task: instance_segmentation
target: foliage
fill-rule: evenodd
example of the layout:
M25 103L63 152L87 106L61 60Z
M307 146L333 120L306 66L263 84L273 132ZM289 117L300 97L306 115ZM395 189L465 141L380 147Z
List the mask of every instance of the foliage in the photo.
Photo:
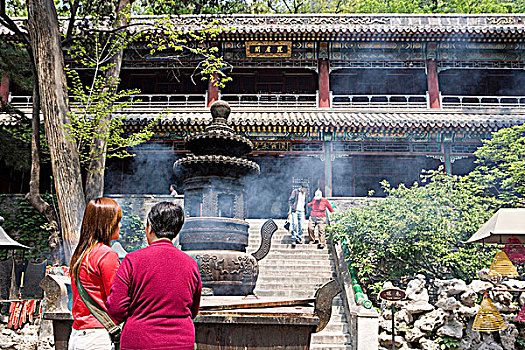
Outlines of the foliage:
M254 0L249 3L246 8L248 12L255 13L521 13L525 12L525 3L521 0L421 0L417 1L403 0L359 0L346 2L339 0Z
M130 97L141 92L137 89L116 91L119 81L113 76L106 76L103 72L116 67L112 59L117 53L132 44L140 44L140 40L146 40L151 55L160 52L171 52L175 57L188 52L202 59L195 69L206 79L212 77L215 84L222 87L226 81L232 80L222 72L227 65L218 54L218 48L205 46L205 41L215 37L224 29L212 23L199 32L183 32L172 24L168 17L157 20L148 32L131 34L126 31L95 31L72 42L68 49L68 55L80 65L93 71L93 79L89 86L84 85L77 72L71 69L66 69L70 82L70 94L77 105L72 108L69 114L71 124L66 124L67 133L77 146L81 163L88 171L98 171L89 167L92 162L107 157L116 157L120 158L132 156L127 150L148 140L153 134L152 128L158 121L158 117L140 131L126 135L122 129L127 116L116 112L130 107L139 100ZM95 29L101 26L104 19L95 17L90 18L90 26ZM95 139L103 140L107 149L92 146Z
M8 0L10 1L6 1L6 13L11 17L27 17L27 10L26 1L24 0Z
M163 58L172 60L184 54L191 54L200 59L195 69L195 73L200 74L203 80L210 79L218 87L223 88L226 82L231 81L231 77L228 77L224 72L231 67L219 54L218 47L208 45L208 42L212 41L222 32L229 30L219 25L214 21L207 23L203 23L203 28L198 31L183 31L172 23L169 17L164 17L157 20L154 25L156 29L153 33L146 34L145 38L148 43L147 47L150 49L150 55L161 53Z
M4 73L7 74L10 81L15 83L23 90L27 92L32 92L33 80L31 67L28 54L25 48L22 44L12 41L2 40L0 43L0 78Z
M507 0L422 0L418 1L402 0L357 0L359 1L347 3L343 6L342 11L352 13L508 13L523 12L523 5L519 1Z
M449 337L443 336L445 337L439 337L435 340L439 345L441 350L453 349L457 348L460 344L460 340L459 340L455 338Z
M161 1L151 0L134 1L132 13L136 14L159 15L204 14L232 14L246 11L247 4L241 0L166 0Z
M525 338L521 337L523 336L518 336L516 340L517 344L518 342L519 348L520 349L524 349L525 347Z
M0 161L2 161L6 164L8 168L12 168L19 171L25 171L30 169L31 165L30 153L29 144L23 142L17 139L13 139L11 132L2 126L0 129Z
M130 252L147 246L147 243L145 235L145 227L140 217L133 213L132 207L128 204L122 204L123 216L121 223L120 237L119 241L127 252Z
M132 156L127 150L128 147L133 147L146 141L153 135L152 126L157 123L157 119L151 122L140 131L126 135L122 129L127 116L115 114L118 110L130 107L134 103L130 100L119 101L139 91L133 90L122 90L115 93L108 89L107 79L100 75L95 78L91 87L84 86L76 71L67 70L72 82L70 92L78 104L78 108L72 108L69 114L70 123L65 125L69 137L76 143L81 163L88 171L94 170L89 168L90 161L100 159L105 156L108 158L113 157L122 158ZM107 154L97 148L91 147L94 138L104 139L107 144Z
M8 167L11 167L16 170L24 171L31 169L31 155L30 151L31 143L31 121L24 112L13 107L9 104L0 105L0 113L4 113L10 116L13 120L13 124L9 126L4 126L0 127L0 160L4 161ZM43 125L41 125L40 140L40 144L42 149L41 156L41 163L50 161L49 150L43 130Z
M3 227L10 237L22 244L32 248L27 252L17 251L16 256L22 256L33 261L42 261L48 258L49 252L48 239L50 235L50 229L45 217L39 213L33 207L27 200L20 198L13 211L8 211L7 201L13 198L11 195L0 195L0 216L4 216L5 220ZM48 194L41 197L49 203L55 203L57 199L53 196ZM6 257L5 252L1 253L2 258Z
M356 269L361 280L370 289L378 288L385 280L399 281L403 282L418 273L423 273L429 278L445 279L452 277L470 280L475 277L478 270L487 266L494 255L492 248L475 245L463 244L492 214L502 204L496 199L479 196L480 189L477 185L457 176L448 176L439 171L429 171L422 179L427 183L424 187L414 183L410 188L403 185L393 189L386 181L381 182L387 197L376 201L367 206L350 208L347 212L336 215L336 223L329 226L329 231L335 239L346 243L351 252L352 264Z
M475 153L477 158L476 163L476 168L470 175L471 178L482 186L486 195L491 194L507 201L512 205L520 204L525 205L524 199L525 195L525 125L502 129L496 132L491 139L483 140L483 146L479 148Z

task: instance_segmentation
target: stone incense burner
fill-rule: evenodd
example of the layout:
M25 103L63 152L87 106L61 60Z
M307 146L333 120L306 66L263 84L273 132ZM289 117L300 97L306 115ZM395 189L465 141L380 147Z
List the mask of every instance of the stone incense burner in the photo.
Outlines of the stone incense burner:
M261 245L257 253L247 254L249 224L244 220L246 213L244 176L258 174L260 170L258 164L240 157L252 151L252 142L245 137L235 134L233 129L226 123L231 110L227 102L217 101L211 106L212 122L203 132L191 135L186 138L186 146L193 154L174 162L174 172L182 182L184 190L184 203L186 222L180 234L180 242L182 249L197 259L199 263L203 286L211 289L214 295L244 295L253 294L259 271L257 261L265 257L269 251L271 237L277 228L273 220L269 220L261 227Z

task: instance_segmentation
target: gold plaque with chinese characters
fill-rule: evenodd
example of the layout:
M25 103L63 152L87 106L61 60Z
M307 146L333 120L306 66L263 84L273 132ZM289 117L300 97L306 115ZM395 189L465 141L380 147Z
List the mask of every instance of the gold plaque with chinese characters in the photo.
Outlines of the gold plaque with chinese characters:
M292 49L292 41L249 41L245 43L246 53L246 57L257 58L266 58L291 57Z

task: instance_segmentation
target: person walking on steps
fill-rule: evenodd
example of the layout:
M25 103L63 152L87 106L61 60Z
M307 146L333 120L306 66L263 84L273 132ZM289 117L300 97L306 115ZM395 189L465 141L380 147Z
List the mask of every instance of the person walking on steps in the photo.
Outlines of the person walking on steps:
M307 206L312 207L312 211L311 211L308 225L309 243L318 244L318 249L323 249L326 243L325 235L326 219L326 212L327 208L330 212L334 212L334 211L327 199L322 197L322 191L318 189L315 193L313 200ZM317 229L317 233L318 239L315 238L315 233Z
M292 220L292 245L298 244L302 244L302 238L303 234L302 229L302 223L304 219L305 215L306 205L306 196L307 188L306 184L301 184L301 188L293 190L289 198L289 214L291 214Z

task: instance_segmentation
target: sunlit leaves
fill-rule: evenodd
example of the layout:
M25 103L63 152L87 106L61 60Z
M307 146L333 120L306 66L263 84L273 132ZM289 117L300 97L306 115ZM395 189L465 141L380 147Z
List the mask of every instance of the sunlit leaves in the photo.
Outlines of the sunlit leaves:
M132 156L127 149L149 140L153 134L152 127L156 124L157 120L151 122L141 130L127 135L124 131L124 124L127 119L127 115L119 112L123 111L139 101L129 98L135 94L139 94L139 90L123 90L115 92L107 87L115 84L109 81L102 75L98 75L90 86L83 85L76 71L67 69L67 73L71 81L70 92L74 102L69 115L70 123L65 124L68 136L76 143L82 165L90 172L89 165L92 160L104 157L116 157L120 158ZM93 139L103 139L107 145L107 150L92 147Z
M409 187L404 185L393 188L386 182L382 183L386 198L373 201L369 206L355 207L335 218L337 222L330 227L330 231L336 239L344 241L351 253L350 258L362 281L369 286L388 280L403 281L421 272L430 278L448 278L455 277L469 280L475 277L477 270L489 266L493 255L490 248L464 243L492 214L502 203L492 198L478 196L478 186L463 178L455 176L448 176L440 172L431 171L424 176L425 186L421 186L416 183Z
M218 25L214 20L209 23L203 22L199 30L183 31L171 21L169 17L162 17L155 20L153 25L154 30L145 37L148 42L147 46L150 50L150 55L162 53L164 59L175 61L185 54L190 54L197 58L198 62L195 68L194 75L200 75L203 80L210 79L214 85L223 88L227 82L232 80L224 72L232 67L218 53L218 48L209 44L221 33L231 30ZM173 52L170 56L169 52Z
M489 194L495 195L512 203L516 204L525 205L524 196L525 198L525 125L502 129L494 134L492 138L483 141L483 146L479 148L475 153L477 158L475 171L470 174L471 178L479 184L486 195Z

